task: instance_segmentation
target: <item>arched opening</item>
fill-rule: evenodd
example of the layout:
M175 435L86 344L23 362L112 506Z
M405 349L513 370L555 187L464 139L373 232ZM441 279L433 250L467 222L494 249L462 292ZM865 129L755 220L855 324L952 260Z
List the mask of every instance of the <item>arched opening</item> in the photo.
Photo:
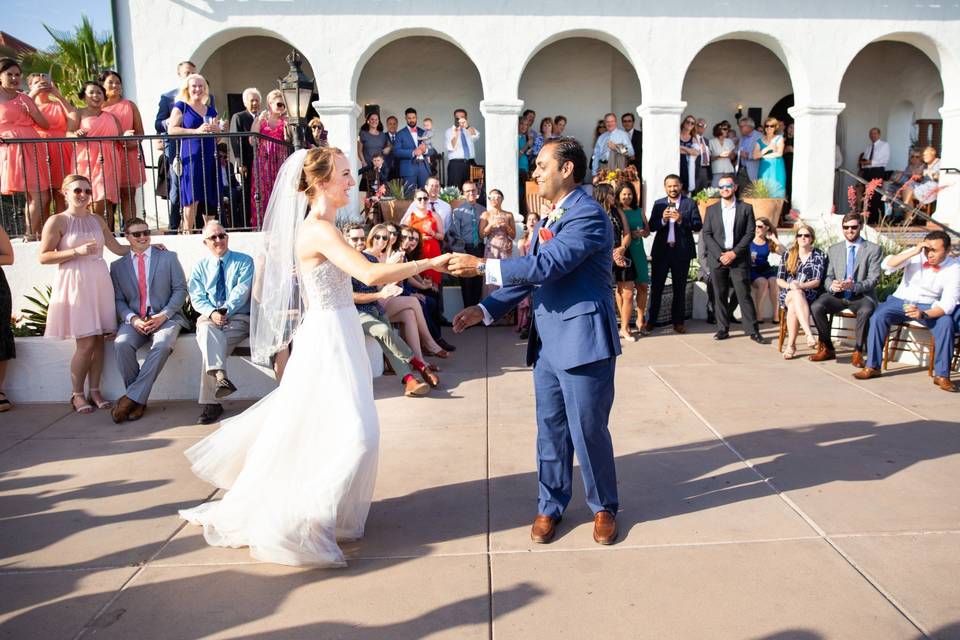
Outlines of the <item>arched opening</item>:
M356 101L362 108L360 126L370 112L376 110L384 123L390 115L398 118L400 128L405 127L404 112L410 106L418 111L418 125L423 127L425 119L431 118L434 132L431 142L439 157L433 169L446 185L447 162L446 133L453 124L453 109L461 108L467 111L469 125L480 131L480 137L473 144L476 164L484 164L484 119L478 107L484 96L479 71L470 58L457 46L437 37L415 35L401 38L388 43L374 53L364 65L357 80ZM394 166L390 177L397 177L398 168Z
M860 159L871 143L869 136L870 128L881 128L881 139L889 143L889 159L884 168L887 173L904 169L908 163L911 149L929 144L939 147L940 124L941 120L939 109L943 103L943 87L940 72L928 55L915 46L903 42L881 41L868 44L851 61L843 77L839 97L846 106L840 117L842 121L841 134L839 141L844 168L854 173L858 172ZM840 211L847 211L850 205L842 201L837 203ZM853 180L848 178L846 184L852 184Z

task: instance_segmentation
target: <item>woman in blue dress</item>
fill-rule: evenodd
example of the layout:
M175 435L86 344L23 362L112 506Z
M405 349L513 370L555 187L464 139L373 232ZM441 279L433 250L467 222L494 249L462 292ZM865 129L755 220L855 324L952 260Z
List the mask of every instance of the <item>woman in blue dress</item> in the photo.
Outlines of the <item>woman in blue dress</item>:
M196 228L198 205L203 205L204 221L216 216L219 197L216 167L217 161L216 140L212 137L202 138L185 138L178 140L180 165L179 194L182 211L181 233L189 233ZM171 112L168 128L169 133L176 135L220 132L222 128L217 119L217 111L210 103L209 89L206 80L200 74L192 74L186 78Z
M765 120L763 136L755 144L752 158L760 160L758 172L758 180L765 180L769 189L771 198L786 198L786 170L783 156L785 143L783 137L779 132L782 124L776 118L770 117Z

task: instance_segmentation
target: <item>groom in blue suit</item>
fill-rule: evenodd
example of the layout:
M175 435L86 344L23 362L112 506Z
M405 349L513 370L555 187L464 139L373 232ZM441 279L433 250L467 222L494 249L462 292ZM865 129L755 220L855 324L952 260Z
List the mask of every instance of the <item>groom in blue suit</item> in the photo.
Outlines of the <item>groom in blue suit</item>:
M406 127L398 131L396 135L396 144L393 151L393 155L398 168L399 178L410 188L422 189L430 175L430 159L437 153L434 147L423 142L426 131L417 125L417 111L411 107L406 109L405 113Z
M530 536L537 543L549 543L571 497L574 452L580 464L587 502L594 514L594 540L600 544L612 544L617 536L615 517L619 507L613 448L607 423L614 396L615 361L620 352L612 290L612 252L614 240L612 225L600 205L580 188L588 163L581 144L568 137L547 142L538 154L533 178L539 185L540 195L556 205L549 216L536 228L530 256L488 261L466 254L453 254L446 269L460 277L483 275L488 284L502 285L478 305L466 308L454 319L454 330L459 332L482 321L488 326L532 293L533 314L527 351L527 365L533 365L536 398L538 479L539 485L538 512Z

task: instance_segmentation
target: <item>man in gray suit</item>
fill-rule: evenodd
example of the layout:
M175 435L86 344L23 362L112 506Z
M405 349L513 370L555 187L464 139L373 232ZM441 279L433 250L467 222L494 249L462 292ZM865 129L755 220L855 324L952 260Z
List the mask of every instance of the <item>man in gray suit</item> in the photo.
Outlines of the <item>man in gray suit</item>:
M842 227L845 240L830 246L828 250L828 265L824 281L825 290L811 306L811 314L817 328L819 340L817 351L808 358L815 362L833 359L837 356L831 338L831 328L828 316L847 309L856 313L856 344L852 362L855 367L864 368L870 318L877 306L875 288L881 275L882 249L877 245L860 236L864 221L858 213L852 212L845 215L842 220Z
M110 268L119 323L115 349L118 366L126 387L126 393L120 397L112 411L114 423L139 419L143 414L153 385L173 348L180 330L189 326L181 311L187 292L184 273L175 253L151 249L150 230L146 222L137 217L126 222L125 235L131 247L131 253L113 262ZM141 367L137 361L137 349L150 342L150 351Z

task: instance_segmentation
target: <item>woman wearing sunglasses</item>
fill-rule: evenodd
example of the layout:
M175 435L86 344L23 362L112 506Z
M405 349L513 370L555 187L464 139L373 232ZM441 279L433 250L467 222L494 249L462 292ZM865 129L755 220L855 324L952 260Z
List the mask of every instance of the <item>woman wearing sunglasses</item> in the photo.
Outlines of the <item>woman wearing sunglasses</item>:
M443 224L439 216L428 207L429 196L426 191L416 190L414 197L414 208L411 212L408 224L421 233L421 243L420 258L429 259L441 255L441 243L444 237L444 231ZM432 280L439 289L442 279L440 273L434 270L426 270L422 274Z
M75 339L76 349L70 365L72 392L70 403L76 413L90 413L95 410L88 402L84 384L89 381L89 398L99 409L109 409L112 405L102 397L99 389L104 357L104 338L117 332L117 320L113 286L107 265L102 255L104 246L120 257L129 254L130 247L119 243L110 231L103 217L89 212L94 190L89 179L81 175L72 174L65 177L62 188L67 204L66 211L52 216L42 228L40 264L57 264L58 268L50 297L45 336L54 339Z
M812 228L801 223L796 229L796 241L781 264L777 274L777 282L780 288L779 299L779 306L786 309L787 344L783 352L784 359L791 359L795 356L798 329L802 328L806 336L807 346L812 349L817 346L817 341L812 334L810 318L810 306L820 293L826 266L826 255L814 246L815 234Z
M266 209L280 167L287 155L287 150L284 145L266 140L262 140L254 136L250 139L255 150L254 178L254 188L251 195L251 226L258 227L262 221L262 214ZM287 125L286 107L282 93L278 88L267 94L266 103L267 107L254 122L251 128L252 133L279 141L290 140ZM256 203L259 194L259 207Z
M785 143L783 137L780 133L781 125L780 121L770 116L764 123L763 134L758 140L754 147L753 158L759 160L758 180L765 180L770 190L770 198L785 198L786 172L783 156Z

